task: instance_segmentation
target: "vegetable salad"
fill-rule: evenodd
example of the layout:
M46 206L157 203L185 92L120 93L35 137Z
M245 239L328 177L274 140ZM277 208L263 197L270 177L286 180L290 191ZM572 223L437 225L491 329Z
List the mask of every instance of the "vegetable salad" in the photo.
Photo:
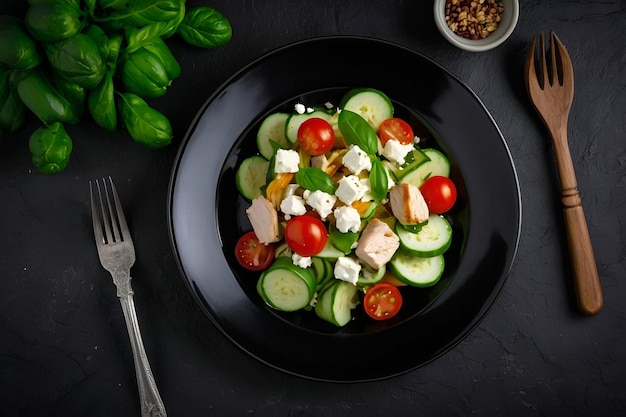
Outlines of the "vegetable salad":
M387 320L397 315L403 303L402 288L407 286L426 287L436 284L444 271L444 254L451 244L452 230L443 213L448 212L456 202L456 187L449 177L450 165L445 155L433 148L421 149L409 123L395 116L391 100L380 90L365 88L348 91L337 108L330 104L314 109L297 104L293 113L275 112L264 119L257 134L258 154L244 160L237 169L236 180L239 191L251 204L246 212L253 228L237 241L235 255L241 267L258 272L257 292L271 308L283 311L312 310L321 318L337 326L345 326L352 318L352 310L360 304L373 320Z

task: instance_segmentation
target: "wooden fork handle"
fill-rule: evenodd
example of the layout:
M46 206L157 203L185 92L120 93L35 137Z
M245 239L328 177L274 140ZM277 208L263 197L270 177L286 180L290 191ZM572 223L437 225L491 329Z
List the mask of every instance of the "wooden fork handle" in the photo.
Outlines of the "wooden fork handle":
M562 190L562 199L565 225L578 308L584 314L590 316L598 314L603 307L603 297L593 250L589 234L587 223L579 194L573 165L570 152L567 143L566 128L555 131L551 131L556 159Z
M564 215L566 231L575 289L578 307L581 312L586 315L591 316L598 314L601 310L603 306L603 297L593 250L584 213L581 205L574 207L564 207ZM571 195L563 198L571 199Z

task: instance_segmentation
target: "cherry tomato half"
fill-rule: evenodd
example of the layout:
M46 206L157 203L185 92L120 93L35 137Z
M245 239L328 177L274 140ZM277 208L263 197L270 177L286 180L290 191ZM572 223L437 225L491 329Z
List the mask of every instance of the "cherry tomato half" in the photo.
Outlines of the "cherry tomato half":
M402 305L403 300L400 292L397 287L388 283L381 282L376 284L368 289L364 297L363 302L364 308L367 314L372 318L376 320L384 320L394 317L399 311Z
M410 125L404 120L397 118L391 118L383 121L379 128L378 135L383 146L390 140L396 140L405 145L413 143L414 139L414 134Z
M312 216L303 215L294 217L287 222L285 229L285 240L288 246L296 253L301 256L306 257L313 256L321 252L327 242L328 232L323 222L319 219Z
M275 252L274 245L272 244L265 245L259 241L254 231L250 231L241 236L235 247L235 256L240 265L249 270L254 271L259 271L268 268L274 260Z
M333 147L335 140L335 135L332 126L324 119L314 117L306 120L300 126L297 133L297 139L300 146L304 151L313 156L321 155L327 152Z
M434 176L427 179L420 188L420 190L426 202L430 212L441 214L446 212L452 208L455 203L457 196L457 191L455 185L449 178L442 176Z

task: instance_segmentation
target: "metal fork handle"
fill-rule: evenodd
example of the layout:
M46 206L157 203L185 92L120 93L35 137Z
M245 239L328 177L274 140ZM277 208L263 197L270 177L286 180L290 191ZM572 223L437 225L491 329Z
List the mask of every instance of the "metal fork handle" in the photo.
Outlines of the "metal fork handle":
M553 143L561 187L561 194L567 239L577 302L579 310L584 314L590 316L598 314L603 309L603 297L596 263L587 223L578 189L574 168L567 140L566 119L563 126L557 127L548 127Z
M132 289L128 294L119 296L120 301L125 319L132 349L137 381L141 407L141 413L142 417L166 417L166 411L155 382L143 343L140 331L134 303Z

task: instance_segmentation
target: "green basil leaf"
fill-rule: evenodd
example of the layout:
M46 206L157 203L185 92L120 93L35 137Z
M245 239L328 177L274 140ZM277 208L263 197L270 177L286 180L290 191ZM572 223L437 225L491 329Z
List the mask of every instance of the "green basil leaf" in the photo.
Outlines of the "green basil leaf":
M384 199L387 194L389 182L387 171L382 163L378 158L374 158L372 162L372 167L370 173L370 184L371 192L375 199L380 200Z
M188 43L195 46L205 48L216 48L228 43L232 36L232 28L228 19L222 14L213 8L204 6L199 6L189 10L178 28L177 33Z
M320 169L311 167L305 167L299 169L295 176L297 183L306 190L313 191L319 190L333 195L335 191L335 187L329 175Z
M73 146L71 139L65 130L63 124L59 122L55 122L48 127L44 126L39 128L32 133L29 139L29 149L32 155L32 162L38 170L46 174L52 174L63 170L67 165L69 161Z
M173 134L171 125L169 121L164 115L148 105L141 97L131 93L120 93L119 98L118 105L121 118L130 135L134 140L152 148L159 148L169 144L172 140Z
M353 144L357 145L371 156L378 152L378 139L376 133L363 117L356 113L348 110L343 110L339 113L338 122L338 126L348 144Z

